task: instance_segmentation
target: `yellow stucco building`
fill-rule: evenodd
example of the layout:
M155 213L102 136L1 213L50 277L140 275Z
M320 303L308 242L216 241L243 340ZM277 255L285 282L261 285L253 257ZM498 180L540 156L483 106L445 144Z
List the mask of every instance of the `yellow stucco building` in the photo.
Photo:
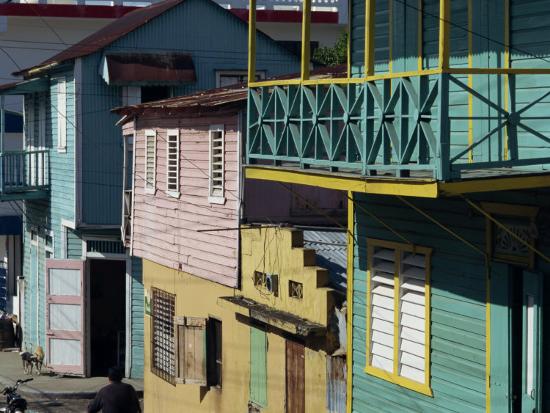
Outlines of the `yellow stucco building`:
M304 240L304 232L293 228L245 228L241 232L241 289L234 289L144 260L143 275L150 306L145 322L145 408L147 412L166 411L207 412L265 412L280 413L337 411L338 399L344 397L345 390L345 356L340 348L345 346L340 337L345 336L345 331L338 331L336 313L345 299L345 294L333 286L331 275L345 266L345 233L331 233L305 232L313 240ZM320 258L327 264L325 269L317 265ZM341 356L330 357L334 353Z

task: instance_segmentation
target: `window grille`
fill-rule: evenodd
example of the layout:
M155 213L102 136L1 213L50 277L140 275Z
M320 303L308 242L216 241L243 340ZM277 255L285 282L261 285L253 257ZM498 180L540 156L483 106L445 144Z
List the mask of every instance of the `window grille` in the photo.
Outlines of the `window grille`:
M152 350L151 371L164 380L172 384L176 383L176 374L175 357L176 353L174 331L175 303L175 295L166 292L159 289L152 288L152 308L151 312L152 318Z
M304 298L303 297L303 284L292 280L289 280L289 296L293 298L300 299Z

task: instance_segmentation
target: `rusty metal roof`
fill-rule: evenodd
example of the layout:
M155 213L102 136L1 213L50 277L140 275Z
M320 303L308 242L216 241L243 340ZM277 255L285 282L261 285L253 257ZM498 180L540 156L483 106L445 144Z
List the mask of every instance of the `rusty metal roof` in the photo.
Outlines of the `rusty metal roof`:
M246 101L247 97L247 88L245 84L238 84L233 86L202 91L188 95L171 98L153 102L113 109L114 112L121 115L132 116L140 115L149 112L156 112L160 111L167 112L197 111L204 110L202 111L214 110L225 105Z
M102 49L122 37L145 24L161 14L183 2L185 0L165 0L133 11L116 20L70 47L37 65L14 73L13 76L28 76L34 73L59 64L69 60L88 55Z
M158 84L173 83L192 82L196 80L194 64L191 55L183 53L119 53L115 54L109 54L105 57L108 75L109 84L122 84L146 82Z

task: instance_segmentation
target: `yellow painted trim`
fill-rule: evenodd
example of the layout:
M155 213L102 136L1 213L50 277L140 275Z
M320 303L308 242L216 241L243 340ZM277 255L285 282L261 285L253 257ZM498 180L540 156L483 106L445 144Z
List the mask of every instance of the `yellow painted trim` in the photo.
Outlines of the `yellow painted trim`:
M249 13L248 36L248 82L250 86L255 82L256 78L256 0L249 0Z
M508 70L510 67L510 48L509 44L510 40L510 5L509 0L504 0L504 41L505 45L504 54L504 67ZM504 80L504 110L508 112L508 104L509 106L508 98L509 88L508 79L508 75L505 75ZM504 128L504 132L503 159L508 161L508 149L509 151L508 143L508 128Z
M369 178L365 178L360 176L337 176L333 174L327 173L296 171L291 171L278 168L273 168L253 166L246 166L245 173L246 178L289 183L296 184L320 187L330 189L384 195L397 195L430 198L437 198L438 194L438 185L436 181L432 180L413 180L401 181Z
M299 79L293 78L295 79L286 79L274 80L260 81L249 83L249 88L260 87L283 86L290 85L299 85L303 82Z
M362 83L365 81L361 78L322 78L318 79L311 79L300 82L304 85L320 85L341 84L357 84Z
M417 15L417 48L418 50L417 67L418 72L423 70L423 0L418 0L417 7L418 10Z
M302 32L301 69L301 80L305 80L309 79L310 71L310 63L311 59L310 52L310 35L311 29L310 25L311 21L311 0L302 0Z
M353 289L354 277L354 272L355 224L354 204L353 197L353 192L348 191L348 213L347 220L348 234L347 269L347 350L346 354L347 372L347 400L346 398L347 413L352 413L353 383L353 301L354 293Z
M541 74L550 74L550 69L546 68L484 68L449 68L445 69L445 73L456 74L498 74L502 75L509 74L519 74L517 75L528 74L532 75Z
M364 56L364 71L366 77L374 75L375 45L375 0L366 0L365 15L365 33Z
M491 361L491 324L490 317L491 319L490 288L490 268L487 260L486 264L486 324L486 352L485 350L486 358L486 412L489 413L491 412L491 396L490 383Z
M432 249L427 247L423 247L383 240L367 238L367 275L366 340L366 356L367 364L364 369L365 373L408 389L433 397L433 393L431 387L431 367L430 362L431 344L430 340L431 334L431 326L430 322L431 304L430 295L431 257ZM399 344L399 321L400 295L399 268L401 268L401 256L403 252L417 252L425 255L426 265L425 292L425 382L421 383L402 377L398 376ZM375 247L379 247L391 249L395 250L394 285L394 323L393 372L388 372L370 365L371 305L371 291L372 259Z
M522 189L543 188L549 186L550 178L550 174L539 174L541 175L522 176L498 178L475 179L456 182L439 182L439 190L441 194L450 195L456 195L468 193L486 192L490 192L507 190Z
M444 70L449 68L450 44L450 0L440 0L439 29L439 51L438 60L439 68Z
M468 0L467 8L468 18L468 67L470 70L473 66L473 7L472 0ZM468 140L469 146L472 146L474 142L473 135L474 122L473 121L473 95L470 93L468 93L468 112L469 116L468 125ZM468 86L473 89L473 77L470 73L468 76ZM473 161L473 151L471 148L468 152L468 160L471 164Z

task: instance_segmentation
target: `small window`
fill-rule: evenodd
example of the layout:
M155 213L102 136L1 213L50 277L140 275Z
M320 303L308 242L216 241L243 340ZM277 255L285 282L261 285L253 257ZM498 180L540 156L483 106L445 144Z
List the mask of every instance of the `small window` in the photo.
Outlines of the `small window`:
M176 374L175 356L176 352L174 341L175 295L166 292L159 289L152 288L152 308L151 312L152 320L152 339L151 370L153 373L171 384L175 384Z
M429 312L430 308L429 279L430 257L431 249L369 239L368 261L367 312L367 373L425 394L431 394L429 361L430 337Z
M172 97L172 91L170 86L143 86L140 91L141 99L141 103L151 102L166 99Z
M145 134L146 147L145 150L145 186L146 192L154 193L156 185L155 178L156 180L156 132L153 130L148 130Z
M179 130L167 130L166 151L166 189L169 195L179 197L179 151L180 147L179 136Z
M53 233L49 232L51 233L49 234L44 237L45 249L45 255L46 259L49 259L54 257L54 246L53 241L54 243L53 237Z
M302 299L303 297L303 284L292 280L289 280L289 297L298 299Z
M30 239L31 243L36 244L38 244L38 234L36 230L31 230L30 235Z
M210 135L209 139L210 145L209 152L210 156L209 169L209 202L221 204L225 202L224 194L225 180L225 153L224 141L225 135L223 126L212 126L210 129Z
M207 359L208 381L209 386L221 387L222 383L222 323L220 320L213 318L209 318L207 326Z
M254 276L254 286L264 294L271 294L276 297L280 296L279 295L279 274L262 273L264 272L255 271Z
M141 87L129 86L123 86L122 89L122 106L136 105L141 103Z
M53 108L57 113L57 146L59 151L65 151L67 144L67 87L65 78L57 78L57 94L56 107Z
M248 79L248 74L247 70L236 70L232 71L216 71L216 87L226 87L237 84L242 83L246 83ZM256 74L256 81L265 80L265 72L259 70Z
M26 109L25 114L25 143L28 149L34 148L36 144L35 139L35 100L33 95L26 95L25 98Z

